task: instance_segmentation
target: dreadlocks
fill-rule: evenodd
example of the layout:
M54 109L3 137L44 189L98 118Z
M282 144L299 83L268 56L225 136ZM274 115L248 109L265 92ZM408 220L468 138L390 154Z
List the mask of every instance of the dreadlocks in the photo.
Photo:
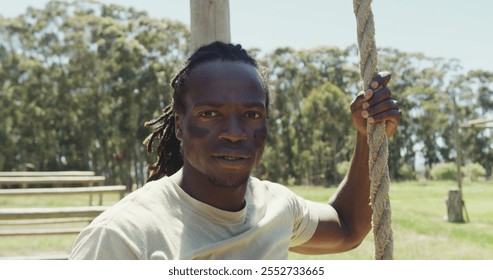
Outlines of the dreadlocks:
M239 45L228 44L220 42L215 42L201 47L187 59L182 68L171 81L171 85L173 89L173 101L163 110L163 114L159 117L155 119L145 123L145 127L154 126L154 131L145 139L144 144L147 148L148 153L152 153L153 150L152 145L154 140L158 140L157 149L157 162L147 168L151 171L148 181L156 180L164 176L170 176L180 169L183 165L183 161L181 147L181 141L176 138L175 131L175 112L185 112L184 98L183 97L186 90L186 83L189 78L189 74L193 68L202 63L216 60L227 61L240 61L253 66L258 69L261 75L261 80L266 96L266 106L268 109L269 103L269 92L267 80L265 72L263 68L259 68L256 61Z

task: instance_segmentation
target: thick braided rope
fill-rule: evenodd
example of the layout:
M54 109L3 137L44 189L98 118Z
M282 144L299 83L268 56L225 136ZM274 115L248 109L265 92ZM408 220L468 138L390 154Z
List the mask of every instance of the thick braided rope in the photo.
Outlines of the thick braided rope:
M375 259L380 260L385 260L392 259L393 247L393 240L391 224L391 211L389 197L389 174L387 162L388 158L388 140L385 133L385 124L381 123L376 125L369 124L367 126L369 151L369 164L371 185L370 186L370 204L373 211L372 220L372 224L375 247ZM378 73L377 62L377 52L375 40L375 30L373 16L371 9L371 0L353 0L353 6L357 21L357 30L358 44L360 55L360 70L363 83L363 88L368 88L374 76Z

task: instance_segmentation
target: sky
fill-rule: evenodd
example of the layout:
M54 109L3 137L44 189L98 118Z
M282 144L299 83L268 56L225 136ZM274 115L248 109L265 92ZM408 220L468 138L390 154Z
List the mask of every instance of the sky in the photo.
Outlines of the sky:
M372 4L376 33L376 43L378 47L390 47L406 52L419 52L431 57L454 58L459 60L465 71L479 69L493 72L493 0L374 0ZM265 51L270 51L278 47L291 47L297 49L307 49L323 46L334 46L343 48L357 43L356 30L356 21L351 0L229 0L232 43L241 43L246 49L255 47ZM153 17L177 20L189 25L190 19L189 0L101 0L106 3L116 3L146 11ZM0 16L11 17L24 13L28 6L42 8L48 0L13 0L2 6Z

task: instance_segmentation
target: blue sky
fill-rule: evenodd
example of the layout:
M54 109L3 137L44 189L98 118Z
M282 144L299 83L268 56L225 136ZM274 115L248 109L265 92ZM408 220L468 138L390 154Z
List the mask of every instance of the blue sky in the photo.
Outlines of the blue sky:
M375 17L376 35L377 45L381 47L391 47L408 52L421 52L432 57L456 58L460 60L464 70L479 69L493 71L493 2L488 0L374 0L372 6ZM255 47L268 51L281 46L288 46L298 49L305 49L325 45L330 45L343 48L356 43L356 24L351 0L229 0L230 5L232 41L243 45L248 48ZM105 0L102 2L111 2L134 7L140 10L146 10L153 17L176 19L189 25L189 0ZM47 0L14 0L3 6L0 13L7 18L23 13L28 6L43 7Z

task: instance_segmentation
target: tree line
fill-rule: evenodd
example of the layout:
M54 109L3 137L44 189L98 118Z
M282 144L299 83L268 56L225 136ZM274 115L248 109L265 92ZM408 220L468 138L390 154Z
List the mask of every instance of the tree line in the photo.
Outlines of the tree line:
M146 165L156 160L148 155L142 142L151 131L142 124L158 116L171 99L170 80L190 52L188 45L190 35L187 25L176 21L152 18L145 12L112 4L104 4L93 1L52 2L42 9L29 8L24 14L14 18L0 18L0 170L94 170L97 174L107 176L109 183L120 183L128 186L144 184L147 174ZM306 184L329 185L340 181L347 169L355 139L349 108L350 102L363 87L359 77L357 47L351 46L345 48L322 48L297 50L287 47L268 52L256 49L249 50L269 74L272 95L270 112L268 142L261 165L255 170L256 176L288 184ZM424 176L429 176L429 170L437 163L454 161L457 153L454 138L454 124L461 124L473 119L487 117L493 107L493 72L477 70L464 73L459 61L452 59L432 58L419 53L408 53L393 49L379 49L379 68L390 71L393 76L390 86L404 113L398 132L389 143L389 167L392 180L416 179L415 163L417 155L424 159ZM490 174L493 154L490 130L460 128L464 164L471 162L479 164Z

